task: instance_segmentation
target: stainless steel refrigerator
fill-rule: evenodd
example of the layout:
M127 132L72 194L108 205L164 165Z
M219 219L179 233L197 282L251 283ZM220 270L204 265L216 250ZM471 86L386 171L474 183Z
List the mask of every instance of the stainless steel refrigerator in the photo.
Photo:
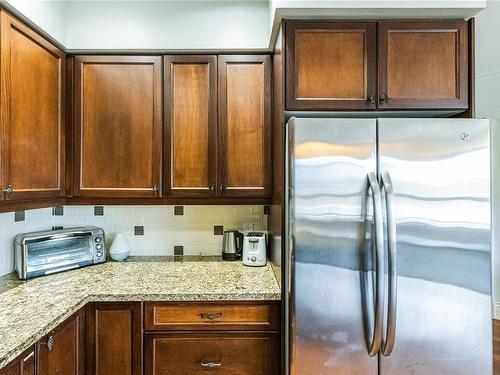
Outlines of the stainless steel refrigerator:
M288 372L295 375L492 375L492 331L490 224L490 165L489 124L487 120L458 119L334 119L292 118L287 125L286 212L286 260Z

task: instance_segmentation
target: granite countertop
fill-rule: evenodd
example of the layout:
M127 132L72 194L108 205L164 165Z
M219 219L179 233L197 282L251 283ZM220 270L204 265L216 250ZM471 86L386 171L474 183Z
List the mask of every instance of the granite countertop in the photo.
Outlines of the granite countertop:
M5 277L0 280L0 336L0 369L4 366L88 302L95 301L155 301L280 300L281 294L277 281L269 264L264 267L244 267L241 262L225 262L215 259L198 259L178 261L172 257L160 259L137 259L123 263L109 262L103 264L35 279L25 282L21 282L11 277Z

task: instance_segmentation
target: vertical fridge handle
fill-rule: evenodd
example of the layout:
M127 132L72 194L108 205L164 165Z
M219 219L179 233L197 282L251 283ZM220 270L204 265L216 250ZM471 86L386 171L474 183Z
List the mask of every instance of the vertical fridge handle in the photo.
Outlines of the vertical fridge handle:
M388 258L389 289L388 294L387 328L385 333L383 346L381 351L384 356L389 356L392 352L395 344L396 326L397 304L397 252L396 229L394 214L394 197L392 180L388 171L381 174L381 184L385 193L385 201L387 221Z
M373 333L369 345L368 355L373 356L377 355L380 349L382 338L384 310L384 277L384 237L383 239L384 232L382 210L381 190L375 172L371 172L367 175L369 186L372 192L373 208L374 222L375 242L375 312Z

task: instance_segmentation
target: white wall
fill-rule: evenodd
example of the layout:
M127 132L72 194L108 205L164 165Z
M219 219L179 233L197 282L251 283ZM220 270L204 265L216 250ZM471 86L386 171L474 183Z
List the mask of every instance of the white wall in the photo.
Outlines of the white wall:
M94 206L64 206L63 216L53 216L52 208L46 208L26 211L24 221L14 222L14 212L0 213L0 276L10 273L14 268L14 255L13 240L16 234L30 231L51 229L53 225L68 227L87 225L93 225L104 228L108 246L117 232L123 232L128 240L132 248L131 255L140 256L151 256L174 255L174 246L183 246L183 255L220 255L222 247L222 235L214 235L214 226L223 226L223 230L243 230L245 223L252 224L254 230L264 230L267 226L267 217L263 211L263 206L248 205L244 206L223 205L211 206L183 206L183 215L174 215L174 206L161 205L163 206L104 206L103 215L95 216L94 211ZM144 235L134 235L134 226L143 226Z
M249 1L125 1L117 3L116 1L72 1L67 4L67 38L66 47L74 49L222 49L267 48L269 40L269 11L267 1L253 0Z
M59 1L53 0L49 1L33 0L4 0L17 9L21 13L59 42L64 46L66 43L66 1Z
M492 124L492 210L493 242L493 291L496 304L496 318L500 318L500 120L500 66L500 1L489 1L486 9L477 15L476 42L476 89L477 117L493 119Z

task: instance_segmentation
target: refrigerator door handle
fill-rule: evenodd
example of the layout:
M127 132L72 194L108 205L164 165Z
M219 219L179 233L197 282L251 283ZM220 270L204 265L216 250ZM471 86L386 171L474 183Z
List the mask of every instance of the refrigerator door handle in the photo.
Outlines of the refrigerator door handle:
M367 175L369 186L372 192L374 222L375 242L375 307L374 328L372 336L369 344L368 353L372 357L378 354L381 346L383 328L384 306L384 277L384 232L382 211L381 190L375 173L371 172Z
M388 262L388 275L389 273L387 325L387 326L381 351L384 356L390 356L393 350L395 342L396 330L397 300L397 252L396 229L394 214L394 197L392 181L389 172L383 172L381 176L381 185L385 193L385 201L387 221Z

